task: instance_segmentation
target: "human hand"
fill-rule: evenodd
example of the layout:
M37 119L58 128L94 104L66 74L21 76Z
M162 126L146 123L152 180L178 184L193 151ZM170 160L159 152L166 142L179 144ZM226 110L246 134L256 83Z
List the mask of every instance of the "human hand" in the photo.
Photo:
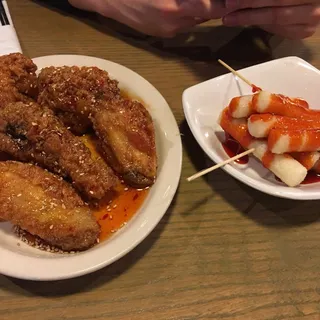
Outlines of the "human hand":
M192 27L207 20L220 18L226 14L224 0L133 0L68 0L71 4L81 9L97 12L107 17L118 21L140 32L155 36L166 37L171 37L184 30Z
M271 33L277 34L292 39L302 39L313 35L320 21L320 0L226 0L226 9L233 12L226 15L223 19L223 23L228 26L251 25L256 25Z

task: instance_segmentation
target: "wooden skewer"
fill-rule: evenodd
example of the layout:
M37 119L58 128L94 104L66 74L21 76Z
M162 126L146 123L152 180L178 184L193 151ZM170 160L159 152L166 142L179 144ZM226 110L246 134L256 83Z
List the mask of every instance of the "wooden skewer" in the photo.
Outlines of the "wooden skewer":
M233 157L209 168L203 170L186 179L188 180L186 181L190 182L219 168L223 166L241 158L249 154L253 153L255 149L253 148L252 148ZM219 59L218 58L218 62L226 68L236 76L243 81L253 88L255 87L256 88L251 82L227 64L221 60Z
M249 154L253 153L255 149L253 148L250 149L235 156L222 162L211 167L203 170L187 178L187 181L190 182L198 178L223 166L241 158Z
M250 86L252 87L254 86L249 80L244 77L239 73L227 64L221 60L219 58L218 62L226 68L235 75Z

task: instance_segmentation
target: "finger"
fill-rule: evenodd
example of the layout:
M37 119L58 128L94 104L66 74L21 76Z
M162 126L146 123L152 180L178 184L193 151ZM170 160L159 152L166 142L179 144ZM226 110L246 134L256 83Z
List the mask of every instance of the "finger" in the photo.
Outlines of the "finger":
M232 10L236 10L248 8L256 8L275 7L281 7L290 6L301 5L306 4L317 3L318 0L226 0L226 8Z
M296 40L299 39L303 39L312 36L316 31L316 27L308 25L298 25L282 26L266 25L262 25L261 28L270 33L279 35L280 36L287 38Z
M313 25L318 23L320 19L320 8L312 5L305 5L301 6L278 7L270 8L247 9L232 13L224 17L223 22L226 25L232 26L241 25L281 25L304 24L311 24Z
M204 19L190 17L188 18L183 18L169 22L164 23L162 26L159 30L157 30L156 34L152 34L159 37L166 38L171 38L177 35L177 34L189 29L195 26L200 23L204 22Z
M83 10L92 11L96 11L96 1L92 0L68 0L71 5L75 7Z
M225 5L223 0L214 1L210 0L180 0L178 3L181 12L181 16L192 17L199 17L205 19L210 19L219 18L225 14L226 14L226 10Z
M197 24L201 24L210 20L210 19L203 18L197 17L194 18L194 19L196 23Z

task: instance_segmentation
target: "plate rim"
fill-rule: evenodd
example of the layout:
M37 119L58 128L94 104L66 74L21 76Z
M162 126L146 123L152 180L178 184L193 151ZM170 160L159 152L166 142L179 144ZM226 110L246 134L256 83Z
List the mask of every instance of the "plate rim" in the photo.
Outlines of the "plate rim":
M175 150L175 169L176 174L171 178L170 184L170 191L162 201L162 207L159 214L152 219L148 219L146 226L143 226L143 232L128 243L124 249L120 250L112 257L84 269L80 267L75 263L70 261L77 255L68 257L60 256L55 258L60 261L66 258L76 266L74 271L60 272L59 274L52 272L52 268L46 275L41 274L40 276L35 273L31 275L23 273L23 267L16 271L12 266L11 262L4 266L2 261L6 261L4 257L7 253L18 265L16 260L21 260L19 264L30 263L36 263L37 258L33 256L23 256L23 254L14 252L6 248L0 246L0 274L24 280L41 281L55 281L76 278L99 270L112 264L133 250L149 236L166 214L177 192L181 178L183 155L183 150L181 137L178 123L167 101L158 89L150 82L135 71L125 66L107 59L92 56L73 54L57 54L53 55L39 56L31 59L35 61L42 59L53 59L57 57L69 59L75 57L78 59L85 59L99 61L104 64L108 64L120 69L131 74L141 81L152 90L162 101L166 108L166 113L171 119L171 123L174 129L171 134L177 133L174 142ZM154 197L159 198L156 194L151 197L150 193L145 200L143 205ZM52 259L48 258L40 261L46 261L49 266ZM114 236L120 236L121 229ZM129 220L132 221L139 213L139 212ZM90 249L82 253L85 255ZM103 250L103 242L101 246L101 250ZM76 63L73 65L82 65L78 63ZM91 66L96 66L93 62ZM108 72L106 65L105 70ZM130 227L129 222L127 227Z
M297 193L291 193L289 190L295 188L286 187L290 189L285 192L276 190L276 185L273 187L267 186L251 177L247 176L244 182L240 172L230 164L228 164L220 168L223 170L234 178L256 190L275 197L299 201L312 200L320 200L320 192L314 193L310 192L301 194L297 199ZM193 136L203 151L210 159L216 163L221 160L213 155L207 152L207 147L195 130L191 116L189 105L187 97L190 91L195 90L196 88L213 81L218 81L233 74L230 72L226 72L228 73L207 80L196 84L187 88L183 91L182 97L183 109L186 120ZM237 70L239 73L246 71L281 62L285 63L286 62L302 63L304 67L307 67L320 74L320 70L315 67L303 59L297 56L288 56L276 59L275 59L251 66Z

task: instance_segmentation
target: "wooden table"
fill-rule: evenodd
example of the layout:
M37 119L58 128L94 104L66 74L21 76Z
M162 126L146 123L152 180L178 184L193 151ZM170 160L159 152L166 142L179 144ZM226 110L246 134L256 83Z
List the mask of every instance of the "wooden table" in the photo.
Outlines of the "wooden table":
M195 30L191 39L186 44L184 35L174 40L159 41L121 32L118 26L100 19L92 20L88 15L77 17L50 9L32 1L8 0L11 11L24 53L32 57L68 53L91 55L115 61L136 71L156 86L168 101L181 128L184 152L181 184L176 197L167 213L155 230L142 244L118 262L96 273L76 279L52 283L40 283L24 281L0 276L0 320L31 320L144 319L171 320L186 319L262 320L299 319L311 320L320 319L320 228L318 221L320 214L320 202L297 202L273 198L252 189L236 181L221 170L214 172L205 179L200 179L192 183L186 183L185 178L196 171L208 166L210 162L193 139L184 119L181 102L182 91L189 86L227 72L216 64L216 58L222 58L237 68L282 56L297 55L320 67L320 33L303 42L281 41L271 38L269 49L260 43L265 41L264 34L254 30L243 31L204 26Z

